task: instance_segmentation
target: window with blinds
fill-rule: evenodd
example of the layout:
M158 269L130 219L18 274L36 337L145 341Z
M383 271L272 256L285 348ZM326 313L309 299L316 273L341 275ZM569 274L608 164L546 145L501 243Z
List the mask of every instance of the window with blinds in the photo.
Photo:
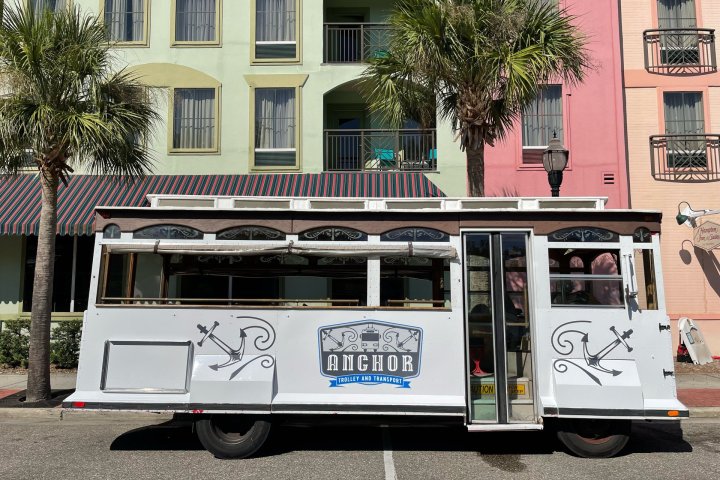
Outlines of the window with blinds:
M294 167L297 161L296 148L296 88L256 88L255 93L255 123L254 142L255 152L254 159L256 167Z
M703 168L707 167L707 156L705 136L705 125L703 103L703 97L701 92L665 92L663 96L664 101L665 131L667 135L667 160L669 168L696 167Z
M41 15L45 10L49 10L52 12L56 12L63 8L67 5L67 0L28 0L28 6L34 11L36 15Z
M175 43L215 43L219 41L218 37L219 9L219 0L175 0L175 14L174 37Z
M109 41L113 42L132 43L145 43L147 0L104 0L103 9L103 18Z
M562 85L547 85L542 87L533 102L525 108L522 115L523 155L523 164L542 164L542 152L548 146L549 142L555 135L563 142L563 124Z
M217 151L217 127L216 123L217 113L217 90L213 88L175 88L174 93L173 104L172 151Z
M255 0L255 44L254 57L256 61L289 60L294 60L298 58L297 37L297 30L298 26L296 20L298 0Z

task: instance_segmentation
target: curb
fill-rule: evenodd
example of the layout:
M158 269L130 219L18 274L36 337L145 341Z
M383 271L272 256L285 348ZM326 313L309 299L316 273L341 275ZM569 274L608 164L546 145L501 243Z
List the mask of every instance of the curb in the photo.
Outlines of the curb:
M690 407L689 412L690 418L720 418L720 406L713 406L711 407Z

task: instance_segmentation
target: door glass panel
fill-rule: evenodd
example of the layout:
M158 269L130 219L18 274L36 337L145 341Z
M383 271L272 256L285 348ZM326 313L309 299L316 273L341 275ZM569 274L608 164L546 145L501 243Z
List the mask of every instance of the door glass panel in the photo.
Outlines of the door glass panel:
M636 301L640 310L657 310L658 306L656 288L656 280L654 266L653 250L649 249L635 249L633 257L633 270L629 273L634 276L634 285L637 291Z
M491 266L491 251L490 234L474 234L466 236L466 292L468 319L468 328L470 392L470 407L471 421L497 421L495 382L495 363L493 325L493 300Z
M525 234L502 234L502 254L504 274L504 317L507 366L508 418L509 422L529 422L535 419L533 403L533 379L530 334L530 317L527 267L527 243Z

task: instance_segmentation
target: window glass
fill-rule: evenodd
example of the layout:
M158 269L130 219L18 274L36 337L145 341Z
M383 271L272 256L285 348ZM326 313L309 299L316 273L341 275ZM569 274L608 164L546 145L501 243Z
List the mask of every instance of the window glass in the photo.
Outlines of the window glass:
M256 0L255 50L255 59L292 59L297 56L296 33L296 15L295 8L296 0Z
M295 132L296 122L295 97L295 88L256 88L255 93L255 166L296 166Z
M656 279L654 267L654 260L653 251L649 249L634 249L633 271L631 273L634 279L634 286L637 290L637 295L635 299L640 310L658 310L658 303L656 285Z
M658 0L657 4L658 18L658 25L660 29L673 28L693 28L697 26L695 2L692 0Z
M424 307L428 308L437 307L450 307L450 287L447 281L449 273L449 263L447 259L435 259L423 257L381 257L380 306L401 307Z
M583 249L549 249L551 302L553 306L559 305L570 306L578 305L595 306L624 306L623 282L621 274L619 250Z
M558 85L547 85L541 88L535 100L529 105L525 109L522 116L523 138L523 146L528 147L546 147L555 134L562 142L563 140L562 86Z
M174 304L239 305L272 306L361 306L366 304L367 294L367 259L354 257L317 257L293 255L238 256L218 255L185 255L124 254L110 256L104 297L126 297L122 294L125 284L132 283L133 298L164 298L161 303ZM106 300L106 303L128 303L121 300Z
M217 0L176 0L175 27L175 40L179 42L213 42L217 40L216 14L217 4Z
M354 229L341 227L323 227L314 229L307 230L299 234L299 240L316 241L366 241L368 237L365 233Z
M42 14L40 13L47 9L53 12L56 12L62 8L64 8L67 0L29 0L29 4L31 8L33 8L37 15Z
M109 40L117 42L140 42L144 41L145 23L145 0L104 0L104 20Z
M667 140L667 156L668 168L679 168L692 167L705 168L707 164L707 150L705 138L705 128L702 92L664 92L665 131L668 135Z
M87 308L94 241L94 236L87 237L83 236L77 237L77 251L73 260L73 237L57 235L55 242L55 274L53 282L52 312L70 312L70 307L72 287L71 275L74 260L75 264L75 300L74 311L79 312ZM32 312L32 300L35 264L37 252L37 236L27 236L25 242L25 263L23 293L23 312Z
M184 150L200 150L216 149L216 90L212 88L191 89L187 88L179 88L174 90L173 127L173 136L172 143L173 149Z

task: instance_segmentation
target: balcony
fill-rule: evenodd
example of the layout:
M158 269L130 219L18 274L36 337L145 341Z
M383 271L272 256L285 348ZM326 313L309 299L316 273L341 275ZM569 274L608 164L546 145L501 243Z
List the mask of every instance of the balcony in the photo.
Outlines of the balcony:
M668 134L651 136L650 139L652 170L652 175L656 180L678 182L707 182L720 181L720 134Z
M682 28L676 29L664 29L648 30L644 31L645 53L645 67L648 72L667 75L700 74L717 72L714 29Z
M373 59L387 57L390 33L390 29L386 24L378 23L325 23L324 28L324 63L341 64L365 63Z
M325 171L431 171L437 168L436 129L404 129L400 130L384 129L326 129L324 133L325 147Z

